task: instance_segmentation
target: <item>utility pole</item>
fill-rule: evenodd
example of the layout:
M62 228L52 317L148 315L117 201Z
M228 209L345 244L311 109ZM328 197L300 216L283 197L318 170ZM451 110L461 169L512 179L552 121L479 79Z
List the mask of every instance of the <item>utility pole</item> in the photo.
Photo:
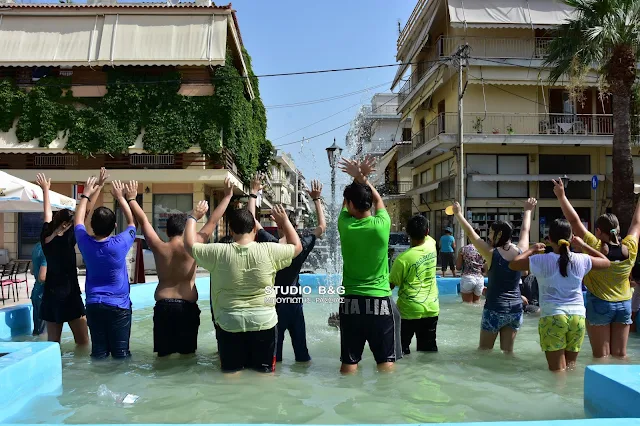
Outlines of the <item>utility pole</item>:
M463 99L466 88L466 83L463 87L463 70L467 60L468 45L464 45L458 49L455 55L458 61L458 159L458 178L457 198L460 204L462 213L466 218L465 187L465 167L463 141ZM459 225L457 246L460 250L465 244L465 238L463 229Z

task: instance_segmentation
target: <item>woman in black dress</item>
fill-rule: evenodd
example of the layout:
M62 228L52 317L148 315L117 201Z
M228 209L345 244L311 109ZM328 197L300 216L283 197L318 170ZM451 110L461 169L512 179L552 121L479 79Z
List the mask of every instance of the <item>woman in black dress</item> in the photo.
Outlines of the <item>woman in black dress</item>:
M72 331L77 345L88 345L89 339L84 306L78 281L75 246L76 242L73 228L73 212L66 209L58 211L53 216L49 195L51 180L47 180L43 174L37 174L37 184L43 189L44 213L44 223L41 235L41 243L47 262L47 270L41 309L41 318L46 321L47 327L48 340L52 342L60 342L63 325L67 321Z

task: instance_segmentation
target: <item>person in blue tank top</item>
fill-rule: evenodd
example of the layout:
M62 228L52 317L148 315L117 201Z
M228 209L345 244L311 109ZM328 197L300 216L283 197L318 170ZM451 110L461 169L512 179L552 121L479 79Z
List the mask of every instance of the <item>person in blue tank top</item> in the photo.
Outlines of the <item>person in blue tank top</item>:
M516 335L523 321L522 301L520 289L521 273L510 269L509 262L513 261L519 254L529 248L529 235L532 213L537 203L536 198L529 198L524 205L524 213L518 245L512 244L511 239L513 229L510 223L503 221L496 221L491 225L488 237L488 243L482 240L465 218L459 203L455 202L453 206L454 215L463 229L468 238L485 260L488 273L488 283L485 304L482 317L479 350L492 350L499 333L500 336L500 347L503 352L508 353L512 352Z

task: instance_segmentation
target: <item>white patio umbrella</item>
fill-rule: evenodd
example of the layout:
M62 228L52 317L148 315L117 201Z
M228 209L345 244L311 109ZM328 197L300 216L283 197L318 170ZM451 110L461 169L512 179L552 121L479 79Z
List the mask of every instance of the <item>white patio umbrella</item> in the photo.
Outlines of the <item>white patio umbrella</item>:
M43 211L43 194L42 190L39 186L15 177L5 172L0 171L0 212L39 212ZM55 210L67 209L75 211L76 203L74 199L59 194L55 192L49 191L52 209Z

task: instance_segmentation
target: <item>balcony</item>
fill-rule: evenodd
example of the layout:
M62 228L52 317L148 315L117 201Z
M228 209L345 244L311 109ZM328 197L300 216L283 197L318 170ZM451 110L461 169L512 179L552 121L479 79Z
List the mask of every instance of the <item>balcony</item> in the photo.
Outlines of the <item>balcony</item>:
M390 182L380 185L376 186L376 188L382 197L386 197L401 196L405 194L412 189L412 181L399 181L397 182Z
M486 113L469 113L464 115L463 124L465 143L488 144L558 145L592 145L605 146L611 144L613 132L613 119L611 114L562 114ZM398 166L406 166L410 162L417 164L427 160L425 156L436 155L451 148L457 144L458 115L454 113L445 113L437 116L412 138L411 149L399 154Z
M528 38L496 38L482 37L442 36L437 39L435 44L424 49L425 56L413 61L419 62L408 80L404 83L399 92L399 108L401 109L406 100L415 95L414 91L423 84L426 77L431 75L435 65L433 61L444 60L457 51L462 46L467 44L470 48L469 55L473 58L518 59L529 60L535 59L540 60L545 58L551 38L536 37Z
M398 118L398 105L395 101L394 103L390 103L369 107L366 110L367 116L373 119L382 118Z

